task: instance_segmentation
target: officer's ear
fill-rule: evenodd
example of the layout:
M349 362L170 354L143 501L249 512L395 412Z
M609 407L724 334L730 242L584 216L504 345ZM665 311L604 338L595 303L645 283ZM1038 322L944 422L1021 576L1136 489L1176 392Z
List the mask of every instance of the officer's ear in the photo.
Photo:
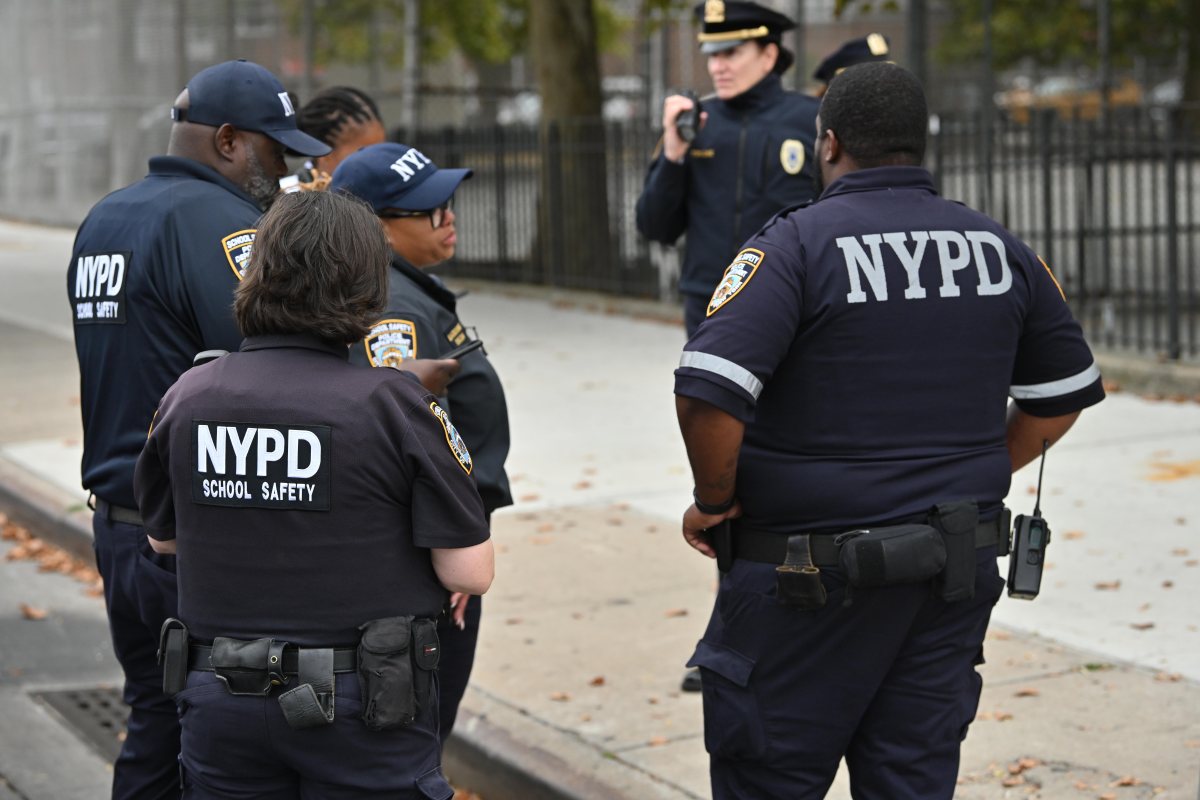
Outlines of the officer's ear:
M818 158L824 162L832 164L837 162L841 155L841 146L836 134L832 129L826 129L822 135L817 147L818 154Z
M224 123L215 130L213 142L218 155L223 160L232 162L237 160L239 156L239 150L243 145L239 131L232 124Z

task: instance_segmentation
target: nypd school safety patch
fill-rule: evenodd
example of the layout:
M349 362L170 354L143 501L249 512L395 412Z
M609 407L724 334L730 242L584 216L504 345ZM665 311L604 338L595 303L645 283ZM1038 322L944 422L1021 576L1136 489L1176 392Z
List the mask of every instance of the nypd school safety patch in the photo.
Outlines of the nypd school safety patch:
M473 461L465 442L457 430L450 421L449 416L436 402L429 402L429 408L441 423L445 433L446 440L461 467L469 476L473 467Z
M417 358L417 337L414 323L410 320L396 319L385 319L374 324L363 342L369 362L373 367L398 367L403 361Z
M116 252L97 252L80 254L71 268L68 285L73 286L72 298L75 324L126 324L126 286L127 271L132 260L132 253L128 251Z
M198 504L237 507L321 511L330 509L331 489L331 427L318 425L248 424L201 420L192 420L192 501Z
M803 145L798 139L787 139L782 144L780 151L780 161L785 172L790 175L799 174L805 165L805 153Z
M740 292L754 275L764 258L764 252L753 248L746 248L739 252L731 264L727 269L721 282L713 294L707 309L706 316L710 316Z
M256 229L244 229L225 236L221 241L223 251L231 268L239 281L243 279L248 266L253 245L256 235Z

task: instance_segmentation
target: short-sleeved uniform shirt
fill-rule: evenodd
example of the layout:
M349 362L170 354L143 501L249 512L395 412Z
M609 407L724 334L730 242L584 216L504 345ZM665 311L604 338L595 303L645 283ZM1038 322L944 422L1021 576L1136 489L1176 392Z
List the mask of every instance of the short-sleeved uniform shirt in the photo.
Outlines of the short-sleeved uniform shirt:
M1034 252L989 217L936 195L929 172L913 166L855 171L835 181L816 203L777 216L738 253L710 301L707 318L685 347L676 376L676 393L707 402L748 423L738 465L737 490L749 525L782 533L872 524L918 517L939 501L978 500L984 518L996 512L1010 485L1011 465L1005 441L1007 398L1033 416L1055 416L1075 412L1104 398L1099 370L1053 274Z
M777 212L815 197L813 148L818 100L809 96L783 89L779 76L772 73L744 93L725 102L714 97L702 100L709 118L692 143L683 163L670 162L660 154L651 164L636 208L638 231L653 240L672 245L686 231L687 240L679 286L683 294L708 296L719 281L723 270L742 243Z
M368 620L396 615L436 616L448 596L433 571L429 549L470 547L490 538L481 502L470 476L471 454L443 410L417 382L392 369L366 370L348 364L346 347L303 336L248 337L239 351L186 372L164 397L136 471L136 494L148 535L159 540L177 539L180 617L196 638L273 636L298 644L333 646L357 642L359 626Z
M235 350L242 339L232 316L233 292L247 264L261 210L247 194L210 168L182 157L152 157L147 177L102 199L91 211L77 232L67 279L81 379L81 405L84 429L83 486L111 503L133 508L132 471L156 405L168 387L190 366L196 353L210 349Z
M396 257L389 272L389 297L387 310L365 339L351 348L351 362L373 366L397 366L405 360L416 358L440 358L471 339L471 332L457 316L455 295L437 278ZM510 433L505 395L498 375L483 350L478 349L460 358L461 371L449 384L446 397L440 400L470 448L475 464L472 473L488 514L512 503L510 485L504 466L510 446Z

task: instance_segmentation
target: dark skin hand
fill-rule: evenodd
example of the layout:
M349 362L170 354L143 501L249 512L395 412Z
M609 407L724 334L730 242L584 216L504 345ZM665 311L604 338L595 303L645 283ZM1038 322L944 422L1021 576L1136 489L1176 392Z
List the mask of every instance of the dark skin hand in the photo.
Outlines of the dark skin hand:
M696 399L678 396L676 400L677 416L693 473L697 496L701 502L710 505L722 505L733 497L736 481L737 460L745 429L744 423L712 405ZM683 536L690 546L710 558L717 557L705 531L724 520L741 516L741 505L735 501L731 508L723 514L705 514L693 503L684 513L682 524Z
M438 396L445 396L449 384L461 369L461 363L456 359L412 359L403 361L399 367L401 371L409 372L416 376L427 390Z

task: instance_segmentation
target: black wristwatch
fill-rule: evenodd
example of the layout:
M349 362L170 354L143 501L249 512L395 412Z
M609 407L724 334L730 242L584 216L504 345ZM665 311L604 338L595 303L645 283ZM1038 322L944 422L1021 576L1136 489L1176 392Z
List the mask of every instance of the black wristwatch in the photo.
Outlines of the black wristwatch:
M733 506L735 502L735 497L731 496L728 500L720 504L715 505L701 502L694 488L693 493L694 504L701 513L708 515L720 515L729 511Z

